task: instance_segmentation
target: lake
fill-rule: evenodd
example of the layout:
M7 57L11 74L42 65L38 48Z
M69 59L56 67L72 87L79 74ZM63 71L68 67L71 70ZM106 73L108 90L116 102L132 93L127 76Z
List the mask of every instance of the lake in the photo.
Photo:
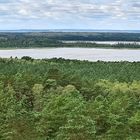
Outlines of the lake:
M107 44L111 45L120 44L136 44L140 45L140 42L128 41L61 41L64 43L90 43L103 44L107 45Z
M136 61L140 61L140 49L106 49L88 48L46 48L42 49L18 49L4 50L0 50L0 57L7 58L11 57L16 57L20 58L23 56L29 56L36 59L49 58L59 58L72 59L83 60L96 61L100 60L105 61L129 61L131 62Z

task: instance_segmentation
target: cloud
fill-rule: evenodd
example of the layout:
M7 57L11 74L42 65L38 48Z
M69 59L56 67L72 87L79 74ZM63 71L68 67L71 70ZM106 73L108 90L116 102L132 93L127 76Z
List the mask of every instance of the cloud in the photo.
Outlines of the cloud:
M62 21L62 20L67 22L73 19L78 20L80 21L81 19L86 20L93 21L97 20L98 22L101 21L108 21L112 22L117 20L122 21L127 20L127 22L133 22L135 18L136 21L140 21L140 2L137 0L100 0L96 1L90 0L39 0L41 1L33 0L0 0L0 22L9 20L13 21L30 20L54 20L63 22Z

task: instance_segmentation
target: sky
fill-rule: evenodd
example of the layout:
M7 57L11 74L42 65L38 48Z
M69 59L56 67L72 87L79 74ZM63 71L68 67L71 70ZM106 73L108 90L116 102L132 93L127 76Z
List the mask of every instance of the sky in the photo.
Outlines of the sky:
M99 29L128 30L140 30L140 0L0 0L0 30L4 30L27 29Z

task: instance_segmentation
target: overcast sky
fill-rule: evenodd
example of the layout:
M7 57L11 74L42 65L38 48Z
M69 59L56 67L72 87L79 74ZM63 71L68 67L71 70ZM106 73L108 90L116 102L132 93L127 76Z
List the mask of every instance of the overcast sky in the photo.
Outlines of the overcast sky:
M136 30L140 30L140 0L0 0L0 29L109 29Z

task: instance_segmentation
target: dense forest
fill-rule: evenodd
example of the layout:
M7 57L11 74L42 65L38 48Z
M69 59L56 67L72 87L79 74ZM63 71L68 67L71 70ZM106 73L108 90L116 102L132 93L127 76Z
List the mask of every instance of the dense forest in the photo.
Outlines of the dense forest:
M125 33L121 32L123 33L115 32L52 32L48 33L44 33L41 35L46 35L48 38L58 40L66 40L73 41L71 40L87 41L140 41L140 33ZM34 35L34 33L31 34Z
M78 32L80 33L72 32L67 33L65 32L45 32L43 33L35 32L33 33L0 33L0 48L28 48L55 47L84 47L109 48L140 48L140 45L136 44L138 43L130 44L119 44L113 45L105 44L87 43L64 43L65 39L67 41L79 40L77 41L132 41L137 42L135 41L140 41L140 33L105 33L87 32Z
M139 140L140 138L140 62L104 62L100 61L96 62L80 61L76 60L52 59L35 60L26 56L20 59L14 58L4 59L0 58L0 134L0 139L3 140Z

